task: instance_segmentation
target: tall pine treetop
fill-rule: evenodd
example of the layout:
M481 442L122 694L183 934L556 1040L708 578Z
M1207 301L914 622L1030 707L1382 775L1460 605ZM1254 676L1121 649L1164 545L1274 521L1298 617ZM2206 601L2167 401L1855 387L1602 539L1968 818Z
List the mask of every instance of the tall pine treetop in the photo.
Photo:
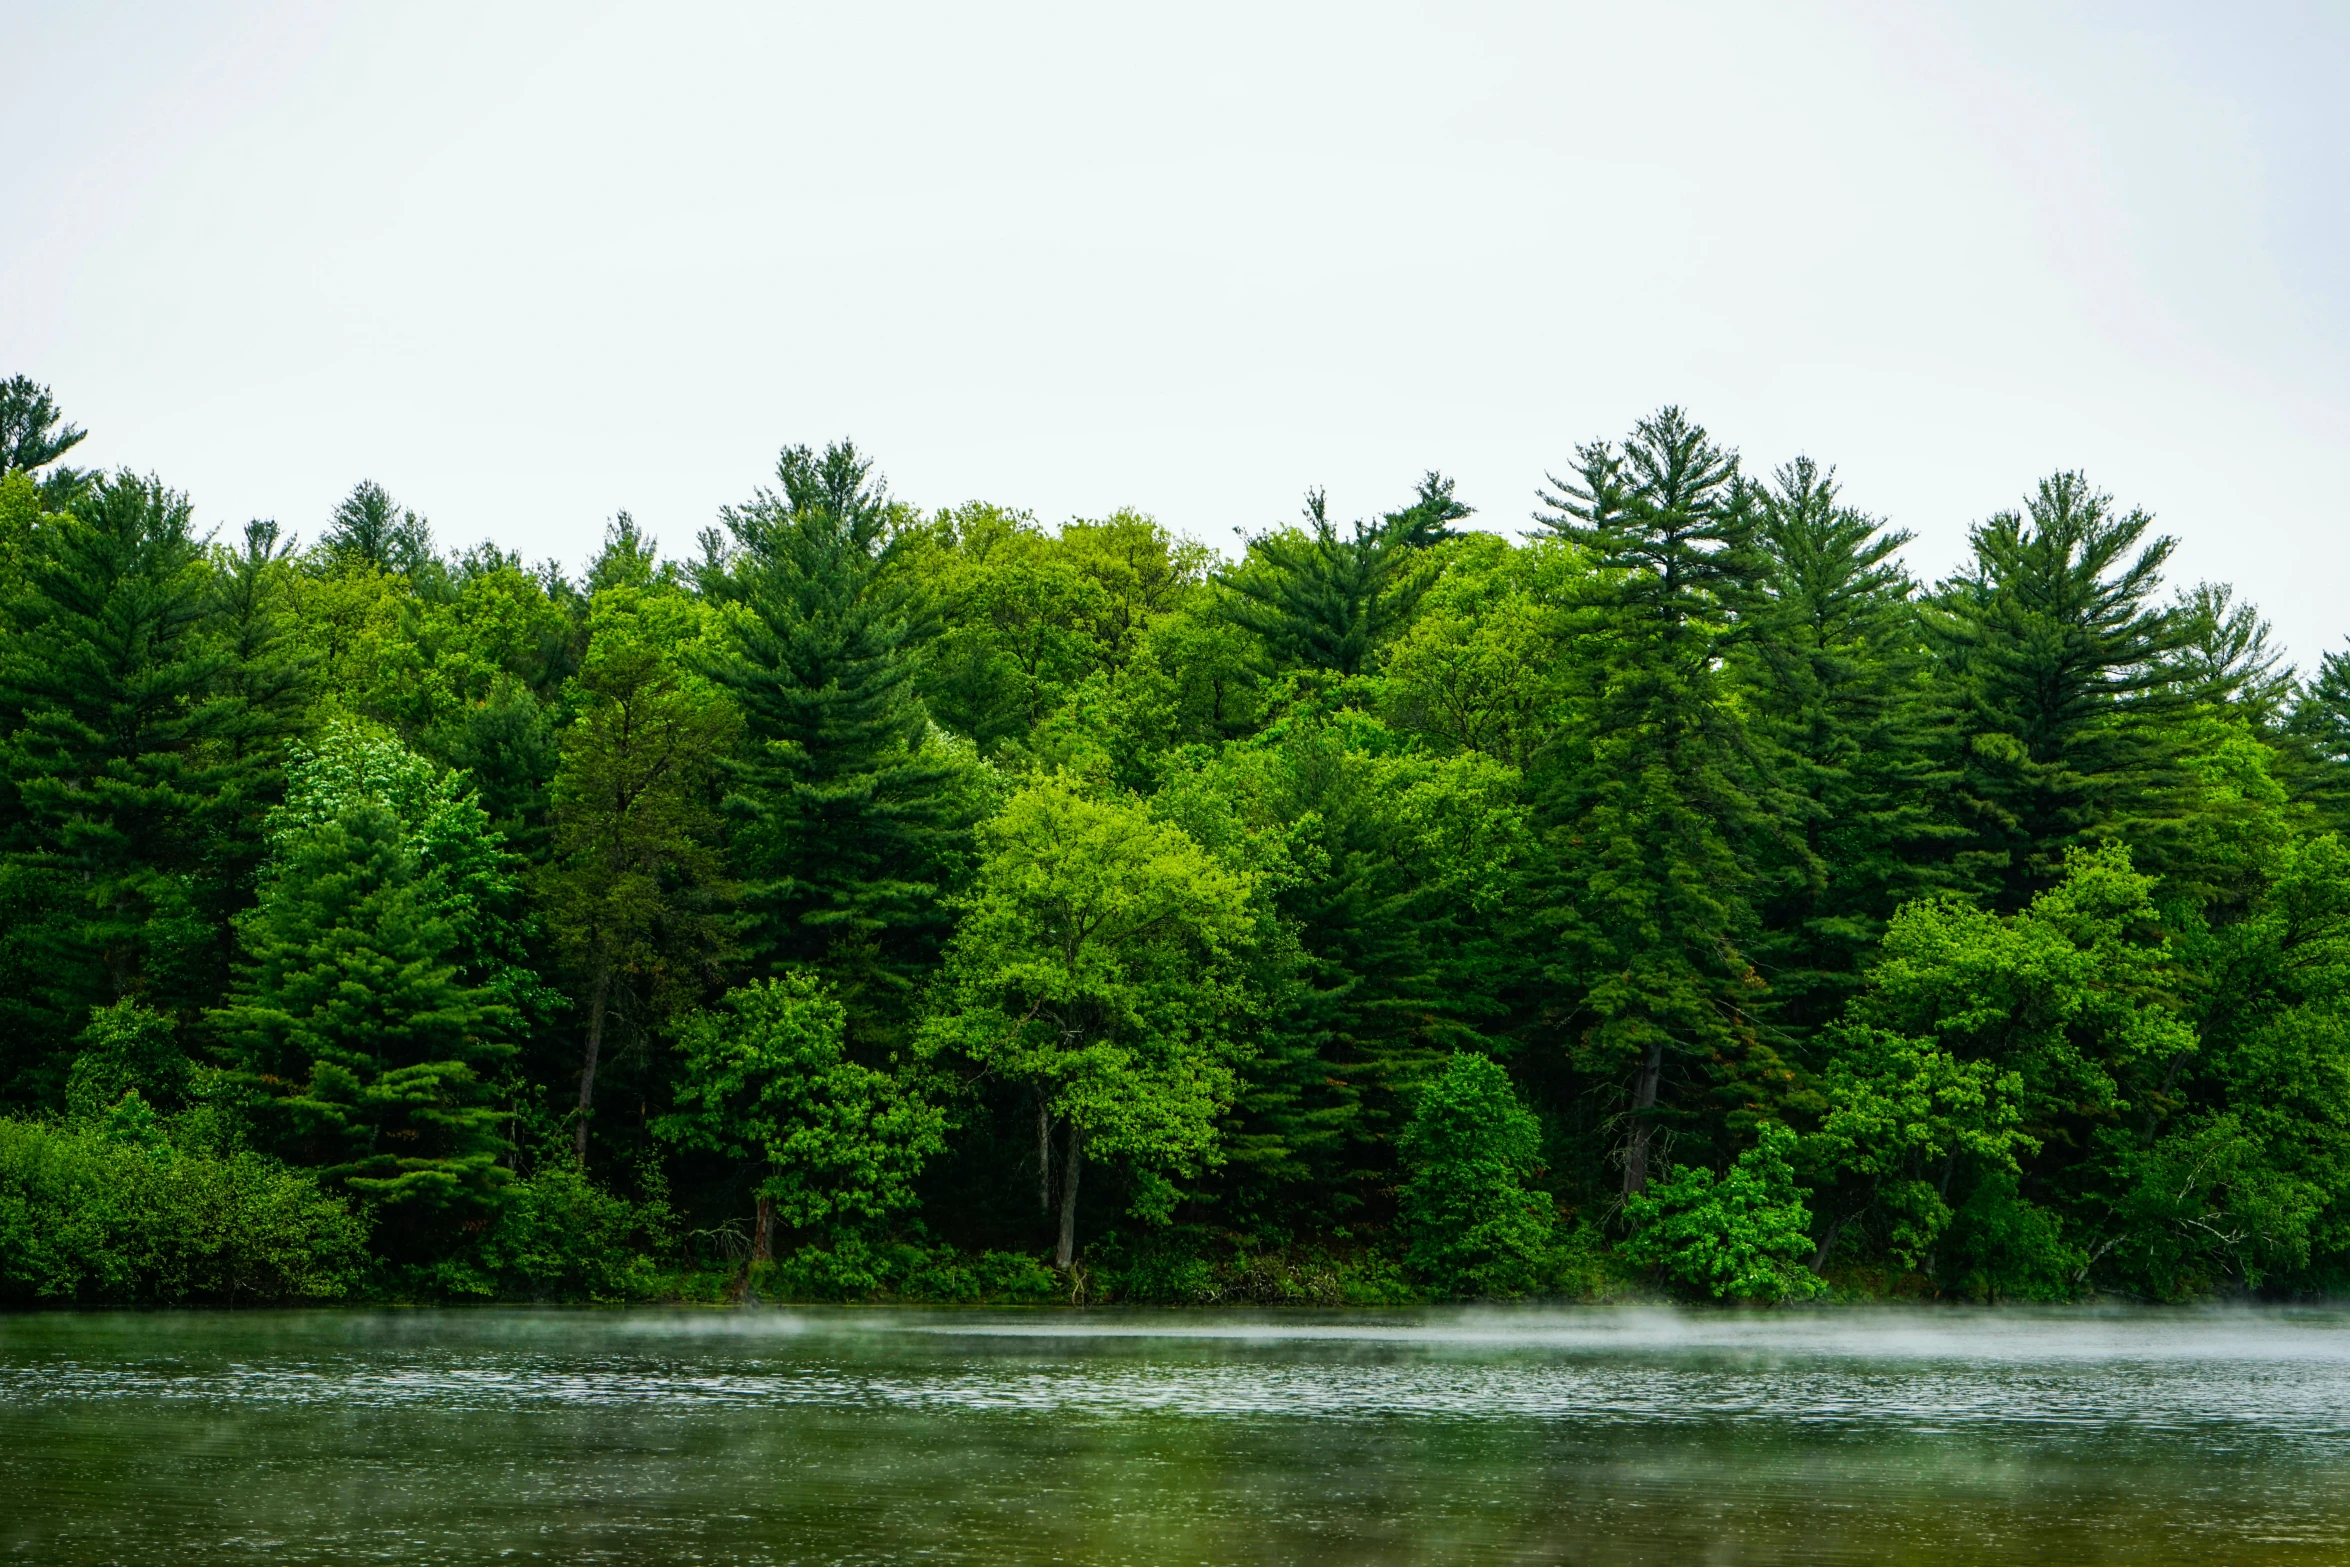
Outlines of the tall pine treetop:
M1454 535L1448 524L1472 513L1453 496L1453 482L1432 470L1421 479L1413 502L1374 521L1357 520L1343 539L1328 517L1325 492L1309 491L1304 505L1306 527L1271 531L1247 539L1247 561L1220 579L1229 592L1225 609L1233 621L1263 638L1276 655L1295 663L1349 677L1365 672L1373 651L1406 623L1427 581L1413 570L1425 548Z
M382 485L369 479L358 484L336 508L318 547L334 566L413 575L434 560L430 525L413 511L399 506Z
M1647 578L1645 595L1664 618L1676 622L1694 611L1693 596L1708 595L1729 609L1760 572L1753 553L1754 490L1741 480L1737 451L1715 445L1705 429L1674 405L1640 421L1620 448L1604 440L1579 446L1572 481L1547 475L1552 489L1538 489L1537 523L1591 549L1600 563Z
M19 374L0 384L0 474L21 470L28 472L49 466L83 440L87 432L65 421L54 403L49 389ZM41 489L50 508L61 508L77 494L90 476L84 471L60 466L44 477Z
M746 745L732 764L726 808L736 821L735 850L767 961L812 964L840 989L856 1037L882 1018L901 1018L946 926L937 902L943 877L962 848L969 816L958 765L910 685L919 624L913 586L894 568L918 518L889 499L869 460L844 441L818 455L804 445L785 449L776 467L779 485L721 513L731 546L705 536L705 557L694 573L704 594L722 607L729 649L709 661L708 673L732 693L743 714Z

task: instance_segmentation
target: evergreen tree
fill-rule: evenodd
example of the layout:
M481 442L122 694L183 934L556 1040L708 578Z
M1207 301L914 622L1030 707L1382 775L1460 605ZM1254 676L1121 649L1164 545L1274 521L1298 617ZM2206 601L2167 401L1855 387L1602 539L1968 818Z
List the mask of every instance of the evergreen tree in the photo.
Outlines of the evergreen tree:
M1526 1188L1539 1169L1540 1127L1521 1103L1505 1071L1488 1057L1462 1052L1419 1089L1414 1115L1398 1142L1407 1177L1400 1194L1401 1217L1408 1238L1407 1265L1424 1280L1448 1295L1478 1297L1515 1296L1540 1285L1556 1219L1548 1195Z
M1568 1034L1574 1065L1622 1095L1623 1192L1642 1190L1661 1118L1703 1109L1754 1113L1763 1089L1785 1075L1756 1033L1753 1013L1764 989L1745 951L1755 923L1750 903L1758 841L1775 827L1768 777L1759 772L1741 717L1723 689L1719 665L1764 569L1755 541L1755 495L1739 478L1736 458L1674 407L1641 422L1621 449L1604 442L1579 447L1577 481L1547 492L1537 519L1602 562L1571 645L1575 672L1560 733L1531 780L1547 826L1548 892L1538 918L1556 934L1551 1016Z
M51 465L86 438L86 431L65 422L55 406L49 389L19 374L0 384L0 475L17 471L28 473ZM69 467L56 467L40 481L44 502L51 510L62 510L77 496L91 475Z
M2230 584L2203 582L2179 594L2172 610L2179 623L2180 642L2169 663L2173 679L2183 694L2206 704L2232 706L2259 729L2272 730L2283 720L2294 684L2282 650L2271 644L2271 627L2251 604L2238 601Z
M837 987L848 1009L853 1033L902 1017L946 930L938 899L966 844L970 811L961 797L960 770L931 727L910 686L919 632L909 587L890 569L904 545L903 518L854 446L842 443L818 455L804 446L785 449L776 468L780 486L722 514L734 548L707 561L698 575L703 592L724 607L732 645L707 668L742 710L746 744L729 766L735 853L755 920L752 956L764 966L811 965Z
M2189 639L2182 617L2152 601L2174 541L2163 535L2141 544L2153 519L2141 510L2120 513L2077 472L2043 479L2023 512L2004 512L1972 530L1973 562L1938 590L1925 621L1958 708L1960 800L1975 836L1970 858L1992 881L2004 906L2015 909L2058 879L2067 849L2164 813L2175 780L2176 730L2167 722L2187 699L2173 685L2171 660Z
M533 982L511 964L514 873L482 809L460 782L381 732L340 723L292 768L287 801L269 819L270 856L257 906L239 922L243 956L231 1002L208 1016L222 1049L253 1096L257 1121L274 1149L392 1210L410 1248L430 1249L445 1212L480 1215L494 1209L512 1172L500 1164L508 1108L500 1084Z
M1251 1091L1238 1127L1311 1185L1303 1200L1326 1218L1371 1202L1380 1214L1395 1182L1395 1139L1409 1115L1409 1091L1457 1051L1484 1051L1506 1025L1513 959L1511 910L1523 891L1529 846L1520 778L1513 770L1477 753L1438 757L1414 753L1378 720L1333 705L1321 711L1302 705L1254 740L1228 748L1216 763L1170 776L1159 799L1187 825L1227 813L1239 830L1280 846L1263 875L1296 959L1256 1058L1243 1069Z
M579 682L584 707L562 738L562 761L554 782L554 842L538 879L552 937L579 986L585 1019L574 1143L584 1164L608 1016L616 999L641 1002L659 1015L689 1004L712 975L724 941L719 908L727 892L717 851L711 778L740 725L730 705L683 664L703 633L707 610L682 594L617 585L609 579L594 601L590 647Z
M211 574L183 495L127 472L89 485L67 518L46 531L8 614L13 633L0 656L0 758L9 786L7 873L23 924L10 933L19 960L12 986L21 1072L72 1033L89 1007L136 995L167 1009L201 1004L215 981L213 939L204 917L208 849L263 762L231 745L247 713L228 686L235 659L204 631L213 603Z
M1737 452L1717 446L1679 407L1668 406L1639 424L1621 448L1604 441L1579 447L1573 480L1550 477L1534 521L1585 548L1605 567L1625 573L1622 591L1671 629L1702 635L1740 607L1764 569L1756 551L1755 490L1740 480Z
M399 507L382 485L370 480L359 483L337 506L318 546L322 557L338 570L367 570L417 577L436 565L429 524L410 509Z
M2276 743L2281 773L2291 782L2295 796L2307 803L2329 830L2350 831L2350 653L2335 651L2322 654L2316 677L2293 690Z
M1229 616L1238 624L1262 637L1281 660L1347 677L1365 673L1373 652L1406 622L1425 582L1417 569L1426 547L1452 536L1448 524L1471 513L1452 496L1452 482L1430 472L1413 504L1372 523L1358 520L1344 539L1328 519L1324 492L1309 492L1305 507L1307 526L1265 533L1247 540L1248 559L1223 577Z
M317 660L299 646L290 543L281 543L275 522L249 521L238 549L216 548L213 560L213 600L207 628L224 660L218 694L229 710L220 723L217 741L231 764L231 786L223 791L220 829L208 844L208 859L216 869L209 882L223 901L213 910L216 927L225 941L230 935L229 917L249 901L264 849L262 820L282 795L282 761L291 743L311 726L309 707L315 691Z
M1881 930L1899 903L1937 886L1953 826L1945 802L1952 775L1933 756L1934 711L1921 697L1924 657L1908 578L1893 557L1912 537L1841 504L1832 471L1800 457L1755 494L1756 548L1763 567L1731 665L1752 732L1765 749L1783 806L1793 815L1786 841L1768 843L1757 901L1763 926L1750 951L1771 985L1777 1022L1800 1033L1837 1016Z

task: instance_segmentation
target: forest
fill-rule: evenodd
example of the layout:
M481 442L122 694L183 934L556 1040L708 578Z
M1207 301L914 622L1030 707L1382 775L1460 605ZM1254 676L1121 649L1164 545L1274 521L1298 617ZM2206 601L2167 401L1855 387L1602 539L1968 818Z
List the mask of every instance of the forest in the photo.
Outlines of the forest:
M1668 1291L1694 1300L2187 1298L2326 1293L2350 1271L2350 656L2297 672L2228 585L2166 580L2173 539L2079 472L2028 478L1944 581L1908 575L1905 532L1850 504L1824 461L1753 465L1677 407L1565 451L1490 532L1436 472L1384 513L1342 521L1319 493L1224 554L1131 511L1049 525L1006 505L914 505L852 444L785 447L767 480L670 553L623 512L583 570L444 540L374 481L319 518L206 532L167 477L73 467L81 435L44 387L18 376L0 406L0 1304L556 1299L1377 1302Z

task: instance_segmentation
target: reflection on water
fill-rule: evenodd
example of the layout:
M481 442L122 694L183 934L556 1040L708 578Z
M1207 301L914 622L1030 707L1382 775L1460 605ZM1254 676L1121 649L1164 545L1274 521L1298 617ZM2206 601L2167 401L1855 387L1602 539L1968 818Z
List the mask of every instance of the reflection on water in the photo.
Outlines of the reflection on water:
M1871 1311L1754 1315L1529 1310L1359 1314L485 1311L0 1317L0 1557L45 1562L439 1561L970 1562L2338 1562L2350 1559L2350 1314L2330 1310L2129 1314Z

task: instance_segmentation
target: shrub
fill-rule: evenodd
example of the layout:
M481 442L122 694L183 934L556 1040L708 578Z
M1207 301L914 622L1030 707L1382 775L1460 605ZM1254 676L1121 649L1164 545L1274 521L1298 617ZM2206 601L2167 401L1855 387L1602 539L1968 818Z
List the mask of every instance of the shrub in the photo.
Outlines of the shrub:
M157 1115L134 1090L101 1117L59 1121L0 1120L0 1302L15 1304L230 1304L337 1298L351 1291L367 1269L365 1223L339 1199L321 1193L313 1177L246 1149L205 1145Z
M641 1204L597 1186L566 1159L551 1159L529 1176L509 1183L498 1215L469 1246L433 1262L408 1269L399 1276L399 1293L441 1297L616 1302L649 1298L660 1290L662 1274L649 1253L668 1229L670 1214L665 1196L657 1190Z
M1522 1294L1543 1282L1553 1245L1556 1213L1547 1195L1527 1190L1526 1182L1539 1172L1540 1130L1500 1066L1485 1056L1461 1053L1419 1091L1413 1119L1398 1141L1408 1177L1400 1192L1401 1217L1407 1239L1406 1268L1437 1291L1453 1296L1494 1297Z
M1773 1302L1819 1295L1827 1285L1803 1263L1815 1248L1809 1236L1810 1215L1795 1184L1789 1157L1796 1144L1795 1134L1783 1125L1763 1126L1757 1145L1744 1152L1722 1178L1700 1166L1682 1166L1624 1204L1633 1230L1622 1251L1627 1261L1657 1267L1681 1287L1718 1298Z
M1985 1172L1954 1216L1945 1244L1944 1277L1962 1292L1979 1300L2064 1300L2079 1293L2075 1278L2088 1261L2082 1252L2063 1241L2057 1216L2022 1197L2014 1171L1994 1169Z
M989 1251L974 1257L947 1246L932 1247L914 1241L870 1242L852 1234L836 1237L829 1246L808 1245L771 1266L754 1269L752 1281L758 1292L778 1299L798 1301L966 1304L1030 1304L1067 1299L1068 1279L1028 1254Z

